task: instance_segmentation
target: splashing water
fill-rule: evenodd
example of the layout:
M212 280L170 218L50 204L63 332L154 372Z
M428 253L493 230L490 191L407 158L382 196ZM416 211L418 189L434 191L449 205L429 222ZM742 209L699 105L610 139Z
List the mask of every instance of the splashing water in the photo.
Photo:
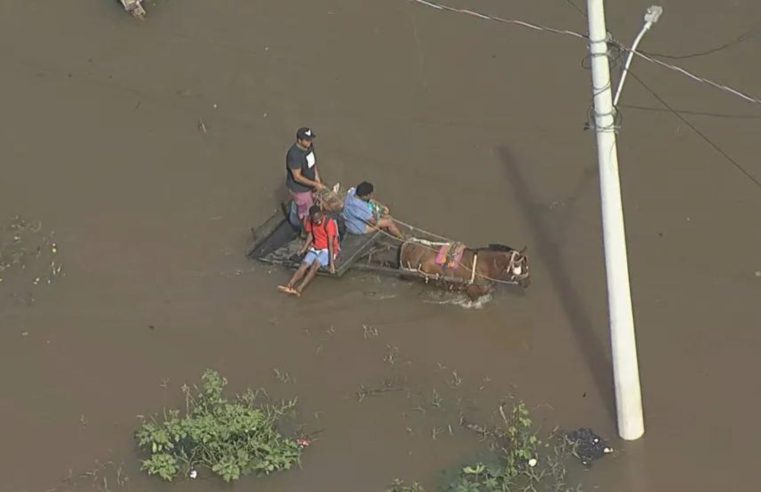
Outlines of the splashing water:
M481 297L475 301L469 300L471 299L464 294L458 293L428 291L424 296L430 299L424 299L424 302L429 304L446 305L452 305L460 307L464 309L482 309L485 305L493 300L493 295L490 293Z

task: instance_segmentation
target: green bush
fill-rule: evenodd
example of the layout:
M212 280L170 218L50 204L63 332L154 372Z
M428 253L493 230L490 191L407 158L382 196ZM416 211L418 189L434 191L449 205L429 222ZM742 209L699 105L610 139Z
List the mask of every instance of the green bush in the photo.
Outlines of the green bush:
M207 370L202 376L201 388L182 386L187 401L184 414L179 410L164 411L163 419L154 418L142 423L136 434L138 446L150 456L142 462L142 469L167 481L173 480L181 473L185 475L202 466L207 468L228 482L250 473L265 474L289 469L300 461L301 447L297 440L286 438L275 428L283 415L294 408L295 401L274 405L267 403L258 403L257 393L250 390L229 402L223 395L223 390L228 382L215 371Z

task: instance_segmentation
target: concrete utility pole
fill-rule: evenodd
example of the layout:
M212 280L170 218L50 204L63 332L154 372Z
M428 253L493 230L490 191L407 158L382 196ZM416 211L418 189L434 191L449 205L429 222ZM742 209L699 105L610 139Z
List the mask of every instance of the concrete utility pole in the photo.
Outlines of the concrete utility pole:
M643 412L629 278L624 220L618 166L615 127L615 109L612 102L610 73L604 7L603 0L587 0L595 121L599 167L603 226L612 355L619 435L626 440L636 440L644 434Z

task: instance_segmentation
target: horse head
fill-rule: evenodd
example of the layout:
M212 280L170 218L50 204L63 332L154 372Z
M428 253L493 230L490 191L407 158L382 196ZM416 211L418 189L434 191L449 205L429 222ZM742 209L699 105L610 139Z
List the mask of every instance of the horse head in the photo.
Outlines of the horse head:
M498 270L494 273L496 279L508 282L514 282L527 288L530 275L528 257L526 254L527 247L517 250L510 248L489 248L499 253L500 261L494 263Z

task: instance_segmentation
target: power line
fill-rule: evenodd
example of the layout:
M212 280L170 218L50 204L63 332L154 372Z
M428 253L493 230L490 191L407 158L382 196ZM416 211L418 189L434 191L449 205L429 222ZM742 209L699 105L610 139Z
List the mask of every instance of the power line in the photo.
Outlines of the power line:
M686 59L704 56L725 50L743 42L752 37L756 32L761 31L761 24L756 24L755 26L749 29L731 41L710 49L698 52L680 55L673 55L656 53L645 51L640 52L652 57L670 59Z
M539 31L551 32L557 34L566 35L581 39L588 40L587 35L568 30L554 28L531 23L517 19L508 19L484 14L466 9L455 8L444 4L436 3L425 0L409 0L434 9L473 16L484 20L488 20L502 23L518 25L531 29Z
M531 23L516 19L508 19L484 14L466 9L461 9L438 3L431 2L427 0L409 0L417 3L437 10L473 16L484 20L488 20L501 23L517 25L539 31L550 32L557 34L565 35L588 41L588 36L577 32L549 27ZM609 42L613 44L618 44L620 49L633 54L649 62L670 70L675 71L697 82L711 86L722 91L730 93L751 103L761 105L761 99L753 97L738 90L728 86L694 74L687 70L675 65L670 64L639 51L633 51L616 41L612 40Z
M581 8L572 0L566 0L564 1L568 4L581 15L586 19L587 15L585 11Z
M678 111L669 104L653 89L643 81L635 74L630 71L630 75L636 80L656 99L670 112L691 129L697 135L715 150L759 188L761 188L761 181L748 171L717 144L688 120Z
M678 66L672 65L646 55L638 51L631 51L636 55L650 62L680 73L698 82L705 84L734 95L754 104L761 105L761 99L753 97L726 85L715 82L709 79L698 76ZM627 47L622 47L625 51L630 51Z
M761 115L749 115L726 113L722 113L683 109L675 109L675 111L681 114L686 115L700 116L739 120L748 120L761 119ZM659 112L671 112L667 109L648 106L625 104L619 104L617 108L626 108L644 111Z
M757 186L761 189L761 182L741 165L717 144L685 118L682 114L690 114L737 119L746 118L761 118L761 116L728 115L727 114L698 112L692 111L679 111L670 106L665 100L643 81L633 73L629 72L633 77L665 107L667 111L673 114L685 124L702 139L719 153L731 164ZM741 42L751 35L758 28L754 27L743 34L731 42L725 44L713 49L687 55L675 56L657 55L648 53L649 56L661 56L665 58L687 58L699 56L717 52L728 48L737 43ZM616 42L613 44L618 52L613 58L614 66L625 51L630 51L638 55L638 53L628 49L620 43ZM638 106L628 106L637 109L657 111L659 108L649 108ZM565 0L570 4L574 6L578 11L582 11L570 0Z
M654 58L655 55L649 55L639 51L633 51L621 43L611 38L608 42L611 47L620 50L616 60L623 52L632 53L649 62L677 72L699 82L734 95L754 104L761 104L761 100L748 95L730 87L696 75L682 68ZM484 14L465 9L461 9L442 4L430 2L426 0L410 0L417 3L434 9L473 16L481 19L502 23L518 25L536 30L571 36L577 38L588 40L588 36L573 31L565 30L534 24L520 20L503 18ZM717 144L685 118L681 113L669 105L665 100L633 73L630 72L633 77L665 107L668 111L672 113L744 175L759 188L761 188L761 182L733 158ZM750 31L727 45L736 44L740 38L744 39L750 35ZM574 6L581 11L571 0L565 0L570 4ZM713 50L715 52L728 46L723 46Z
M757 31L761 30L761 23L757 23L753 27L749 29L730 41L713 48L688 54L676 55L658 53L641 50L642 53L652 57L676 60L677 59L686 59L704 56L725 50L734 46L752 37ZM572 0L565 0L575 11L585 18L587 18L587 13Z

